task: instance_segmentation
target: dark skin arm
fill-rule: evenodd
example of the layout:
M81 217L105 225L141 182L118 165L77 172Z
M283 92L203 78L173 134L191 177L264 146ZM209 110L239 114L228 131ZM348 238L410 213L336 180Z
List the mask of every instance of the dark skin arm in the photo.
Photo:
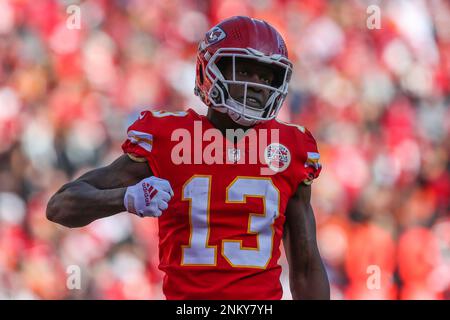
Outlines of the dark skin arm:
M315 299L322 300L330 300L330 289L328 279L324 265L321 259L316 240L316 225L313 210L310 203L311 195L311 186L300 184L296 192L291 198L288 203L286 211L286 219L284 229L283 241L289 266L289 279L292 296L294 300L304 299L309 300Z
M73 181L64 185L52 196L47 205L46 215L49 220L70 228L80 227L85 226L95 220L113 215L121 212L126 211L123 201L127 186L133 185L145 178L153 175L147 163L134 161L127 155L123 155L107 166L90 171Z

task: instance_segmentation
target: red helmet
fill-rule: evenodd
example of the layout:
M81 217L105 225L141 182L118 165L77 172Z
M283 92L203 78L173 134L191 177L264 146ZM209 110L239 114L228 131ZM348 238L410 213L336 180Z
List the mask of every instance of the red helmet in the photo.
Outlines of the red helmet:
M292 71L292 64L289 60L286 45L280 34L267 22L243 16L237 16L225 20L215 26L207 32L204 39L199 43L197 57L195 94L199 96L206 105L224 113L228 113L233 120L243 125L250 125L275 118L288 92L288 85ZM276 70L275 76L280 80L275 84L267 85L244 81L236 81L234 74L232 79L226 79L217 64L223 57L227 57L233 62L233 72L236 58L254 59L259 63L268 64ZM231 97L228 91L228 84L243 85L246 91L248 86L264 88L270 90L270 95L264 108L257 108L246 105L246 97L243 102L239 102Z

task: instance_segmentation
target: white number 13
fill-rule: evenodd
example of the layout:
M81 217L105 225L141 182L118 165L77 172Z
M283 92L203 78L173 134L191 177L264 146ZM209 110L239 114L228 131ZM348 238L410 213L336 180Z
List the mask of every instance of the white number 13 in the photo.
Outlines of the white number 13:
M247 233L257 235L257 248L251 248L243 247L242 240L222 240L222 248L221 253L231 266L236 267L266 268L272 256L273 244L273 239L275 232L273 225L279 214L280 193L270 178L238 177L226 188L226 203L246 203L246 197L257 197L262 199L264 211L262 214L250 213ZM209 246L208 243L210 230L209 225L210 209L211 176L203 176L195 175L184 184L182 191L182 200L189 200L190 237L188 245L182 246L182 258L181 265L217 265L217 246Z

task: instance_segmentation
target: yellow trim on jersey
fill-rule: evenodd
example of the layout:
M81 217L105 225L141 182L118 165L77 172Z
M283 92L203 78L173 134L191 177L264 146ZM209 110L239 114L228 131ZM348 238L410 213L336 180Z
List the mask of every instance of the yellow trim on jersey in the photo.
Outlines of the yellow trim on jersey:
M274 239L276 231L274 227L275 221L279 218L280 214L280 207L281 195L279 190L276 186L271 178L269 177L238 176L226 187L226 196L225 203L230 203L242 204L247 203L247 198L251 197L256 198L262 199L263 209L263 213L249 213L249 216L247 224L247 234L256 235L257 248L243 246L243 240L222 239L222 247L221 254L225 259L232 267L247 268L251 268L266 269L268 265L272 259L273 255L274 243ZM224 253L224 246L226 242L236 242L240 244L240 249L244 251L246 250L259 251L259 232L253 232L250 230L251 222L251 217L254 216L267 217L266 200L265 196L261 195L254 195L250 193L243 193L243 201L235 200L229 200L229 190L239 179L258 180L265 180L269 181L277 192L278 196L277 211L273 222L270 226L272 232L271 235L271 243L270 256L265 265L264 266L250 265L238 265L233 263Z
M305 131L305 127L300 125L288 123L278 119L275 119L275 121L277 121L279 123L284 125L296 127L297 129L303 133L307 132Z
M217 245L209 245L210 231L210 203L211 191L212 175L199 175L195 174L185 182L182 187L181 198L182 201L188 201L189 205L189 241L188 245L181 245L182 250L181 255L181 266L217 266ZM192 222L192 198L184 198L184 191L186 186L196 178L208 178L208 197L206 211L207 220L206 218L207 230L207 234L204 248L210 248L214 249L214 264L203 264L197 263L195 264L185 263L184 258L184 250L187 249L192 248L193 225Z
M128 157L132 160L136 162L143 163L143 162L147 162L147 159L145 157L141 157L134 155L130 153L127 153Z

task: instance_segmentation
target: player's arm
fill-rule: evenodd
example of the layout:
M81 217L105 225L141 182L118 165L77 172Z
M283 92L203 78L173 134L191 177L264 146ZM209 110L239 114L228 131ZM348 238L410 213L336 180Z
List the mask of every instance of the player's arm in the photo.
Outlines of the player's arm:
M145 178L153 175L147 163L142 161L140 162L133 160L127 155L123 155L107 166L90 171L80 177L74 181L64 185L53 195L48 203L46 212L47 218L51 221L58 223L67 227L81 227L90 223L95 220L116 214L127 210L124 205L124 198L127 187L135 184Z
M311 193L311 186L301 183L295 193L291 198L288 203L286 211L286 218L283 238L284 246L289 265L289 277L290 287L293 299L319 299L326 300L330 299L330 291L328 279L324 266L319 253L316 238L316 228L313 210L310 203Z

